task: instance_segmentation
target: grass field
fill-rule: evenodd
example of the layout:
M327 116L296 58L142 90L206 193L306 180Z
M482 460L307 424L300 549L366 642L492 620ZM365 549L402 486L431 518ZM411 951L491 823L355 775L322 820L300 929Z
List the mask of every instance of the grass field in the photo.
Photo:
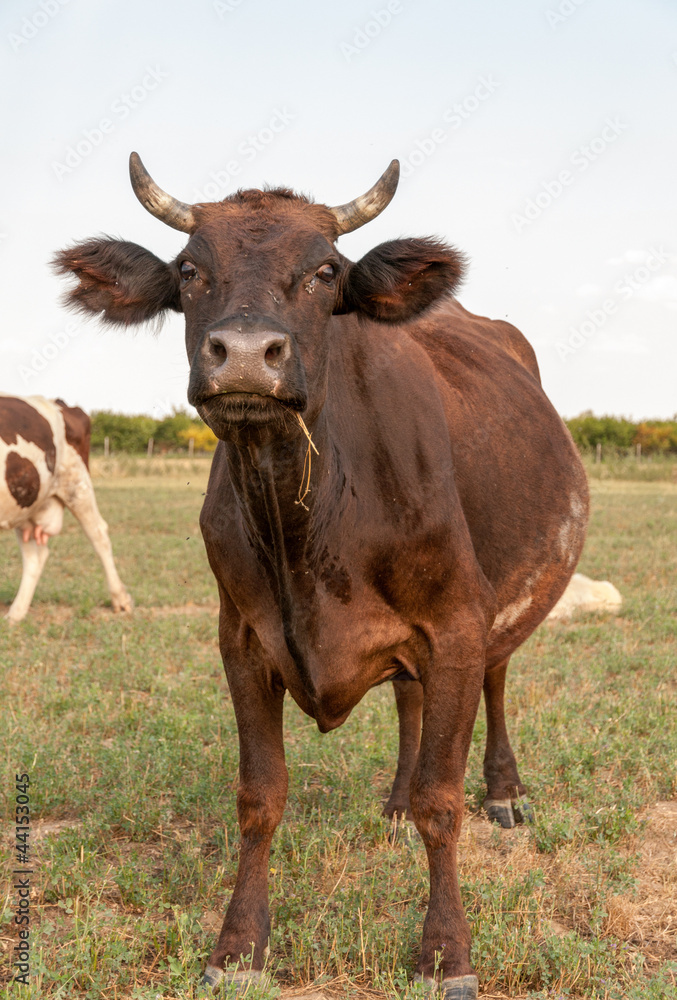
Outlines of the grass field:
M238 835L235 814L237 747L235 723L216 643L216 593L197 524L209 461L95 462L98 503L109 522L120 573L138 604L133 616L113 616L97 559L71 518L56 541L28 619L13 630L0 622L2 798L2 973L7 983L15 935L16 892L12 887L15 772L29 772L32 809L32 986L0 988L1 997L186 998L196 996L199 973L215 939L236 868ZM601 480L593 482L593 518L581 571L616 584L626 599L619 618L590 617L540 629L512 660L507 723L537 817L534 827L502 831L481 816L484 718L477 720L466 779L467 815L460 842L462 891L473 934L473 957L484 997L647 999L677 998L677 681L677 485L668 481ZM387 684L371 692L342 728L323 737L290 701L285 717L290 793L284 820L274 840L270 872L273 930L269 995L312 989L336 996L402 996L417 992L409 985L427 897L426 857L417 835L406 831L393 847L379 809L394 771L397 745L393 693ZM16 593L20 562L13 536L0 535L0 613Z

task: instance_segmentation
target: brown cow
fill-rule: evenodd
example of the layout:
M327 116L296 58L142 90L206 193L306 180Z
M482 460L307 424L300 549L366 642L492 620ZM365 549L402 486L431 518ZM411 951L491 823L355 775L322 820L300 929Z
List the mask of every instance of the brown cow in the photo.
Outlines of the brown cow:
M23 571L19 589L6 616L8 622L15 623L25 618L49 554L48 539L61 531L64 507L68 508L79 521L102 563L115 612L132 609L132 601L117 573L106 523L99 513L88 468L90 437L90 419L81 408L68 406L61 400L48 400L40 396L18 397L0 393L0 529L14 528L21 548Z
M588 506L586 478L570 436L541 389L534 352L514 326L471 315L450 296L461 280L464 260L456 250L430 238L385 242L354 264L337 252L335 239L372 219L389 203L398 181L396 160L369 193L337 209L319 205L286 189L241 191L217 204L186 205L161 192L132 153L131 180L142 205L163 221L191 236L184 250L169 265L135 244L96 238L59 253L57 268L78 278L69 303L112 324L143 323L170 309L184 312L191 374L188 397L219 438L201 522L209 559L221 593L220 643L240 735L240 865L220 937L204 975L207 984L218 984L225 963L240 963L239 979L261 971L270 932L267 886L269 846L284 809L287 787L281 718L286 690L324 733L340 725L370 688L390 678L395 685L402 739L398 773L386 813L410 811L426 847L430 868L430 900L416 974L431 983L438 953L445 1000L468 1000L478 995L456 871L456 846L464 809L464 769L482 687L489 721L485 765L488 809L505 825L514 823L513 805L525 793L508 740L502 706L507 659L543 619L566 587L583 545ZM252 972L244 971L242 957L253 951Z

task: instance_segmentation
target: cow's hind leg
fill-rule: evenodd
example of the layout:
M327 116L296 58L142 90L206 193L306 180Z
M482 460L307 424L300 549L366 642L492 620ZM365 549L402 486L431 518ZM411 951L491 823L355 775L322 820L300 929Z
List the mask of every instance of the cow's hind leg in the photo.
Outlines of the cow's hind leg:
M420 742L423 689L421 684L414 680L393 680L393 685L398 713L399 729L399 749L397 769L390 796L384 807L383 814L392 819L396 816L399 821L411 816L410 795L410 784L417 760Z
M17 623L25 617L30 607L35 591L49 554L47 544L38 545L33 536L27 541L23 541L23 531L20 527L16 532L21 552L23 568L22 577L19 589L5 618L12 623Z
M83 464L77 484L72 489L64 492L63 501L78 520L102 563L114 611L132 611L133 602L118 574L115 564L107 524L99 512L92 484Z
M276 688L264 672L257 673L251 663L230 661L224 654L229 685L237 720L240 748L240 780L237 798L237 811L240 830L240 856L235 886L226 913L217 945L209 958L203 981L205 986L216 987L224 977L224 966L238 966L227 972L227 977L242 984L261 975L267 952L270 934L268 891L269 850L274 832L282 817L286 800L288 779L283 747L283 707L284 689Z
M515 758L510 744L505 721L504 702L505 680L509 657L486 671L483 685L487 722L487 737L484 764L484 774L487 785L487 794L483 806L490 820L498 822L503 828L513 828L516 823L533 820L533 813L525 797L526 790L520 779Z
M428 911L424 922L421 954L416 970L417 976L433 988L435 978L441 979L443 1000L476 1000L478 984L470 964L470 933L461 902L457 870L457 847L464 811L464 775L474 722L481 694L485 655L482 633L473 640L467 636L474 624L467 614L460 622L453 638L446 642L423 677L424 702L421 744L417 763L411 784L411 804L413 817L426 849L430 872L430 894ZM472 629L480 634L480 625Z

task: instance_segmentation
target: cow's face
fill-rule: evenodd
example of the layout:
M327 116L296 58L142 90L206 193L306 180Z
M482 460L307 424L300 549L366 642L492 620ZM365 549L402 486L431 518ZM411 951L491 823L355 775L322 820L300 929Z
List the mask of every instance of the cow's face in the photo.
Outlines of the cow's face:
M175 262L181 306L186 320L186 346L191 367L188 398L219 437L227 437L230 430L240 424L284 424L290 410L302 413L310 419L320 410L325 392L329 343L327 327L337 303L344 262L334 246L332 226L325 209L276 195L250 192L236 202L224 203L214 217L198 227Z
M227 440L243 428L266 428L282 436L294 411L311 422L323 407L329 370L332 315L359 312L382 323L399 323L412 317L459 284L464 267L460 253L432 239L398 240L378 246L355 264L345 259L334 246L337 237L374 217L390 201L397 182L396 163L367 195L338 209L317 205L286 190L240 192L219 203L189 206L172 199L154 185L137 159L132 159L132 181L142 204L167 223L190 234L187 244L175 261L166 264L142 247L121 241L94 239L57 254L57 270L77 275L80 284L68 294L69 304L115 324L132 324L154 319L169 309L185 313L186 345L191 368L188 398L218 437Z

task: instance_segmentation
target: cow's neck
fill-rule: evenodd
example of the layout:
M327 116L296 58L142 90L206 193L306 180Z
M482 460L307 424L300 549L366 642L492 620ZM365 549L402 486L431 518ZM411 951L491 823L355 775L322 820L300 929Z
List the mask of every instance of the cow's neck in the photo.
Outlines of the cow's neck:
M250 439L227 448L231 480L239 501L250 542L272 559L273 555L272 540L284 541L283 550L288 564L295 570L305 558L313 559L310 539L318 521L324 522L331 507L329 497L336 494L335 487L338 470L337 454L327 431L327 421L322 413L312 428L312 446L300 430L293 438L280 440ZM311 476L308 482L308 462L311 466Z
M260 562L267 565L279 607L287 646L311 698L314 688L299 642L299 625L307 611L307 602L311 602L314 574L306 572L317 560L317 549L322 543L329 521L340 516L337 502L337 487L342 480L337 452L332 443L325 416L321 415L312 427L312 440L317 449L310 452L312 467L309 490L305 496L309 442L301 433L286 442L269 441L228 448L231 477L240 505L247 534Z

